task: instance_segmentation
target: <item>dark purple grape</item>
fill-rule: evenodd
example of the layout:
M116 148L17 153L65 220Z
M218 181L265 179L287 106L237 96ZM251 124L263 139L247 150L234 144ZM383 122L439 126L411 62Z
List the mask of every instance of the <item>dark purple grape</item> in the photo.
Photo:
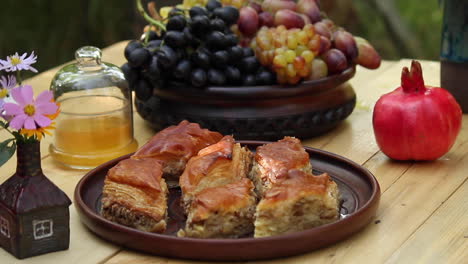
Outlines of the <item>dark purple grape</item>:
M171 17L168 21L166 25L166 30L169 31L181 31L185 28L186 24L186 20L184 16L182 15L178 15Z
M184 80L189 78L191 73L191 69L192 69L190 61L186 59L184 59L179 62L175 68L173 73L176 78L180 79L184 79Z
M152 86L148 81L144 79L140 79L137 83L135 87L135 91L136 97L140 100L145 101L147 100L151 97L152 93Z
M243 77L242 84L245 86L255 86L256 84L255 76L252 74L248 74L250 75L246 75Z
M238 44L239 41L237 36L234 34L226 34L225 37L226 41L226 45L230 47L230 46L234 46Z
M210 68L210 54L202 49L199 49L191 55L191 61L197 66L201 68L206 69Z
M130 53L136 49L141 48L143 47L142 43L138 41L134 40L128 43L124 50L124 55L127 60L128 60Z
M162 43L162 40L158 40L160 39L156 40L149 41L146 47L150 52L154 53L157 50L155 49L159 49Z
M222 72L216 69L211 69L209 70L208 71L207 76L209 83L215 86L221 86L225 84L226 82L226 78Z
M141 67L146 65L150 62L151 56L151 54L147 49L143 48L137 48L130 52L130 53L127 59L130 66L133 67Z
M171 9L168 15L168 17L178 16L179 15L183 15L184 13L185 12L181 9L175 7Z
M198 43L198 41L196 40L191 32L189 27L185 27L183 30L184 35L186 43L187 43L191 46L196 46Z
M198 68L196 69L194 69L191 74L191 84L195 87L204 87L207 83L207 75L205 70Z
M124 74L125 78L127 81L131 89L134 90L135 87L140 77L140 70L137 68L133 68L127 63L126 63L121 66L122 71Z
M187 43L185 37L184 33L180 31L167 31L167 32L164 39L165 44L166 44L174 48L176 48L185 47Z
M221 49L225 47L226 45L226 40L225 36L222 32L216 31L211 31L206 37L205 42L208 48L209 47L211 49Z
M210 29L213 30L217 31L224 32L226 28L226 24L225 23L222 19L218 18L215 18L210 21Z
M265 69L262 69L258 71L255 77L256 79L256 85L270 85L275 83L276 78L275 74Z
M243 48L239 46L235 45L236 46L232 46L227 49L228 55L229 53L229 58L230 62L235 62L241 59L244 55Z
M166 33L166 31L161 31L160 35L160 39L163 39Z
M181 48L183 49L174 49L174 50L176 54L176 60L179 61L183 59L186 59L188 56L187 52L185 48Z
M250 57L255 55L255 54L252 48L248 47L243 47L242 49L243 53L243 57Z
M160 39L160 37L155 31L149 30L151 31L147 31L145 34L149 34L148 39L148 41ZM144 38L146 39L146 35L145 36Z
M151 79L149 80L154 90L155 89L163 89L167 87L166 84L166 80L163 78L160 78L156 79Z
M208 16L209 14L207 9L203 7L197 6L195 6L191 8L190 7L189 14L192 19L198 16Z
M221 18L225 22L227 26L230 26L237 22L237 21L239 17L239 12L237 8L230 6L224 6L226 7L217 8L213 10L214 15L219 18Z
M209 29L210 23L210 19L207 17L209 16L201 15L202 16L197 16L191 19L191 32L196 36L201 37L206 34L208 27Z
M159 78L161 74L160 70L160 66L158 63L158 57L156 56L152 56L152 58L147 70L148 74L152 77L150 78Z
M127 64L129 63L125 63L120 67L122 71L123 72L126 79L128 80L127 76L129 75L132 68Z
M207 2L206 8L207 10L212 11L216 9L216 8L220 8L222 7L222 3L216 0L211 0Z
M241 60L239 66L240 66L240 70L244 73L251 74L255 73L260 66L260 64L256 57L254 56L250 56L252 57L246 57Z
M232 66L228 66L224 71L227 81L229 84L236 85L240 83L241 79L241 73L239 69Z
M228 52L224 50L222 50L214 52L211 58L212 65L215 67L220 68L225 68L227 65L229 60L229 56Z
M175 51L170 47L166 45L163 45L157 52L158 59L160 64L165 68L168 69L174 66L177 62L177 55Z

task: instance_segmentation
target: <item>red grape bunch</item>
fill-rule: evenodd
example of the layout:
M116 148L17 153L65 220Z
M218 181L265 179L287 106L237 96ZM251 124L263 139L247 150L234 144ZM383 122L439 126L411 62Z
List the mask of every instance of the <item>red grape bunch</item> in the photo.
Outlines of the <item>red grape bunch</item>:
M295 84L303 80L317 79L334 74L338 74L355 64L359 64L365 67L373 69L380 66L380 57L373 47L364 39L357 37L337 26L329 19L323 17L316 0L300 0L296 2L287 0L266 0L260 5L253 2L240 10L240 15L237 24L237 29L242 45L253 47L262 65L270 68L276 72L278 82L282 84Z

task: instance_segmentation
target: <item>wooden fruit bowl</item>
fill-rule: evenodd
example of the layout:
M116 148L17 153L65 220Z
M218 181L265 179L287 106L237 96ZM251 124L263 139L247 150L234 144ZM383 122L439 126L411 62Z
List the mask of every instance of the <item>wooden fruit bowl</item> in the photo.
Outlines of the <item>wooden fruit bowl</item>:
M350 67L341 73L317 80L303 82L295 86L283 86L279 85L269 86L210 87L199 89L172 84L167 87L154 89L154 95L144 102L135 97L135 104L138 112L154 129L159 130L171 125L175 125L184 120L199 123L202 127L217 131L223 134L231 134L237 139L249 139L276 140L286 136L294 136L300 138L308 138L322 134L333 128L352 113L356 103L356 96L354 91L347 81L355 75L355 67Z

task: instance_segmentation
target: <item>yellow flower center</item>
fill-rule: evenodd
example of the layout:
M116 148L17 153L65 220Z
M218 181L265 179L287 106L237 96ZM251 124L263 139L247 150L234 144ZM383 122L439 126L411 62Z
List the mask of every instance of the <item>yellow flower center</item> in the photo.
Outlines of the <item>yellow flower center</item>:
M29 104L24 107L24 112L29 116L33 116L35 113L35 109L34 105Z
M11 59L11 63L14 67L15 66L21 63L21 61L20 57L14 56L9 58Z
M8 96L8 90L6 89L0 89L0 98L2 99Z

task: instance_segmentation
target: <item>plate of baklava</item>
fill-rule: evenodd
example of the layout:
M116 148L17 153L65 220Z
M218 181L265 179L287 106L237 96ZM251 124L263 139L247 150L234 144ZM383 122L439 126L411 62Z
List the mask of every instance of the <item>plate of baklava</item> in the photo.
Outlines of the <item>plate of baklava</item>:
M268 259L302 254L333 244L350 236L364 228L374 217L379 203L380 189L377 180L369 171L353 161L329 152L303 146L300 140L294 137L286 137L275 142L257 141L237 141L231 136L201 128L198 124L183 121L177 125L169 127L158 132L136 152L105 163L86 174L77 185L74 196L75 204L81 220L91 231L103 238L121 246L161 256L201 260L231 261Z

